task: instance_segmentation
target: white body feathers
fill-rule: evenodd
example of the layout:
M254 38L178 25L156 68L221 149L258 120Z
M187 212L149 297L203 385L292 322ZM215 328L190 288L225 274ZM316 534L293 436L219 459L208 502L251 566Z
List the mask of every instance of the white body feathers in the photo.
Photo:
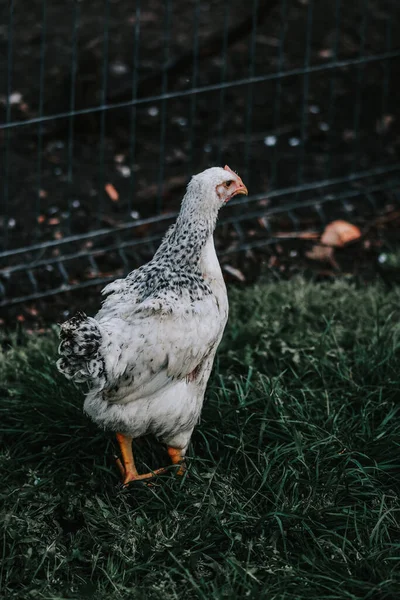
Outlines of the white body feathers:
M86 397L83 410L100 426L129 435L135 438L150 433L171 446L186 450L194 427L200 416L206 387L212 367L216 350L221 339L228 315L228 304L225 285L216 255L212 237L205 247L201 262L204 269L204 278L214 292L193 303L173 299L169 305L171 312L165 312L155 309L153 314L141 314L142 306L130 313L130 306L116 298L115 305L110 297L109 306L113 312L119 311L121 315L107 319L107 303L96 317L103 332L103 342L100 350L105 359L105 369L108 375L108 387L93 388Z
M200 416L206 387L211 372L216 350L221 340L228 316L228 303L226 289L214 247L213 233L217 216L221 203L216 196L216 185L231 175L223 169L214 168L194 177L188 187L177 222L169 229L152 261L128 275L125 279L117 280L102 290L106 297L101 309L93 320L82 313L62 325L58 367L69 379L89 382L90 390L85 399L84 410L100 426L135 438L150 433L169 445L186 451L194 427Z

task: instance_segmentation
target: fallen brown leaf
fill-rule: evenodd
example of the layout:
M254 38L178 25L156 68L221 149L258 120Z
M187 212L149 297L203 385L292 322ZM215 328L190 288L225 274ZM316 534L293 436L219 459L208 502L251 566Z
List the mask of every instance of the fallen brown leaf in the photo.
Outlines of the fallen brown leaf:
M339 269L339 266L334 257L334 248L332 247L319 245L315 245L311 250L305 253L306 257L312 260L318 260L316 261L326 262L332 265L335 269Z
M119 199L119 193L111 183L109 183L105 185L105 190L107 194L113 202L117 202Z
M342 220L336 220L327 225L321 237L321 243L327 246L342 247L346 244L361 237L361 230L356 226Z

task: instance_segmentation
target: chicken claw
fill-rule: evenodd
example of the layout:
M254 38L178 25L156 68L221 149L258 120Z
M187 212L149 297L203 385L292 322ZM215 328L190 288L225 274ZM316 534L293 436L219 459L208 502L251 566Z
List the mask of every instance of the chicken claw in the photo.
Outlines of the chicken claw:
M117 440L121 450L122 460L116 456L116 463L123 479L123 484L124 486L133 481L138 481L152 478L153 476L166 472L166 466L141 475L137 472L132 450L132 437L117 432ZM168 453L174 465L180 465L177 474L181 476L185 473L185 467L183 463L184 458L180 449L168 447Z

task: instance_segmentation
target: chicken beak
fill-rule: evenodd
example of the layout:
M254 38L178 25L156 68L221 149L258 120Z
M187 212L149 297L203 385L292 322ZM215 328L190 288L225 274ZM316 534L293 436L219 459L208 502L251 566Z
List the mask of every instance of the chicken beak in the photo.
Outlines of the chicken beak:
M244 185L242 181L241 183L236 189L233 195L233 196L240 195L244 195L248 196L248 191L245 185Z
M236 189L230 197L229 199L237 195L248 195L248 191L246 187L243 183L240 177L227 165L225 165L224 170L226 170L234 175L236 180L238 180L238 184Z

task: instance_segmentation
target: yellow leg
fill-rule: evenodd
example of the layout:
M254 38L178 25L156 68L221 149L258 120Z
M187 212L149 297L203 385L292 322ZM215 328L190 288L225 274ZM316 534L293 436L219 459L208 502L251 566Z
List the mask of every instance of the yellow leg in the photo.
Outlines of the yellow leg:
M185 468L184 459L181 449L170 447L168 447L167 450L171 460L174 465L179 464L180 466L177 472L178 475L182 476L185 472Z
M132 447L132 437L117 433L117 440L120 447L122 458L122 465L120 460L116 462L121 471L123 478L123 484L125 485L132 481L147 479L152 477L157 474L164 472L166 468L161 468L151 472L141 475L137 471L133 456Z

